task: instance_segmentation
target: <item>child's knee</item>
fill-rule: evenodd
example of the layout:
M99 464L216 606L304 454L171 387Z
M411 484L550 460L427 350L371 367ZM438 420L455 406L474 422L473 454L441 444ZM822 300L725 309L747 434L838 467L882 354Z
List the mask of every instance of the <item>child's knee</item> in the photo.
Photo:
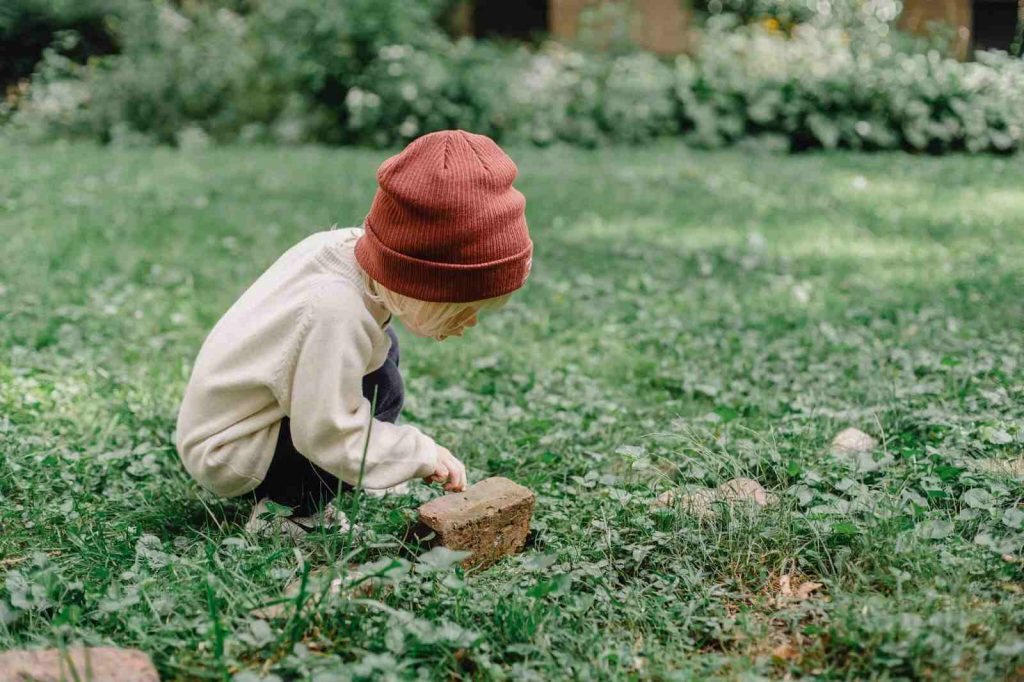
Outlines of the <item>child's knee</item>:
M179 454L185 469L200 486L218 496L227 498L239 496L252 490L260 483L260 477L239 467L236 463L247 461L238 457L237 443L225 443L215 447L205 447L201 444L196 446L183 448ZM251 459L255 453L245 452Z

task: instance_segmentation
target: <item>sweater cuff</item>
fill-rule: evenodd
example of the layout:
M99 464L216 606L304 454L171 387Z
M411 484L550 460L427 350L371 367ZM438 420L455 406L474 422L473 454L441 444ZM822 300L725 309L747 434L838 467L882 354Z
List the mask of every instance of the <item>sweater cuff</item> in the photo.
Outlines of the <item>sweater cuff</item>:
M424 478L431 475L435 471L438 458L438 447L435 441L424 433L420 432L422 443L418 449L417 454L421 456L421 463L415 477L418 478Z

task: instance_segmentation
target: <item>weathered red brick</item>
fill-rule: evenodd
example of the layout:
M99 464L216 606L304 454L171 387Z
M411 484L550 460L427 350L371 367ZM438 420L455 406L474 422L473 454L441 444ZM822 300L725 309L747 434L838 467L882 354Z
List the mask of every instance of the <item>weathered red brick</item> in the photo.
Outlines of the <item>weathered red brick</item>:
M462 562L463 567L487 568L501 558L521 551L525 544L536 499L532 491L504 477L492 477L479 482L462 492L439 497L421 506L419 512L422 532L428 529L438 534L432 542L453 550L471 551L472 555Z
M62 652L56 649L38 650L14 650L0 653L0 682L63 682L76 679L109 682L159 682L159 677L148 655L139 650L108 647L90 648L76 647Z

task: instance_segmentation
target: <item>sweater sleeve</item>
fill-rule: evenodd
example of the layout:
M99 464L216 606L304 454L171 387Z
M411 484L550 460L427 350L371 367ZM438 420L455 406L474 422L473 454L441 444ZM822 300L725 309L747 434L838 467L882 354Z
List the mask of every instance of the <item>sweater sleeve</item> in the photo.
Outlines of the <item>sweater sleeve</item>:
M297 450L317 465L351 485L358 485L362 467L362 484L368 488L386 488L414 478L428 476L434 471L437 455L436 443L413 426L392 424L372 417L370 402L362 394L362 378L372 351L372 335L381 331L356 291L348 286L321 287L313 294L294 357L293 371L284 377L284 388L289 398L288 411L293 442Z

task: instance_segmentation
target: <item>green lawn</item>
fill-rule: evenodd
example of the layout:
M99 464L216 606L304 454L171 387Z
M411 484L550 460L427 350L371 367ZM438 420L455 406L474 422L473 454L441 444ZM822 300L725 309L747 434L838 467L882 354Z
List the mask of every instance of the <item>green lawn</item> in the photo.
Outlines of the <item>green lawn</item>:
M405 416L466 461L473 479L501 473L539 493L532 544L525 553L478 574L430 569L400 544L409 510L438 491L416 483L411 496L361 499L357 515L369 532L360 544L324 534L299 547L248 538L241 529L252 502L215 499L196 487L181 468L171 440L178 402L203 336L239 293L287 247L315 230L361 223L372 197L380 151L325 149L108 150L88 146L0 147L0 575L1 649L75 642L140 647L151 654L166 679L279 678L669 679L810 676L850 679L1004 679L1024 676L1024 481L1024 162L1020 159L838 154L789 157L697 152L673 144L647 149L513 149L536 249L533 274L506 310L485 317L463 337L437 343L399 330L408 395ZM330 599L266 625L249 611L273 602L303 570L347 560L384 567L398 559L371 600ZM680 509L652 510L654 496L671 487L714 486L736 476L755 477L780 499L759 513L723 508L715 519L697 520ZM857 426L884 441L873 460L831 455L828 441L845 426ZM823 584L805 600L779 599L782 575Z

